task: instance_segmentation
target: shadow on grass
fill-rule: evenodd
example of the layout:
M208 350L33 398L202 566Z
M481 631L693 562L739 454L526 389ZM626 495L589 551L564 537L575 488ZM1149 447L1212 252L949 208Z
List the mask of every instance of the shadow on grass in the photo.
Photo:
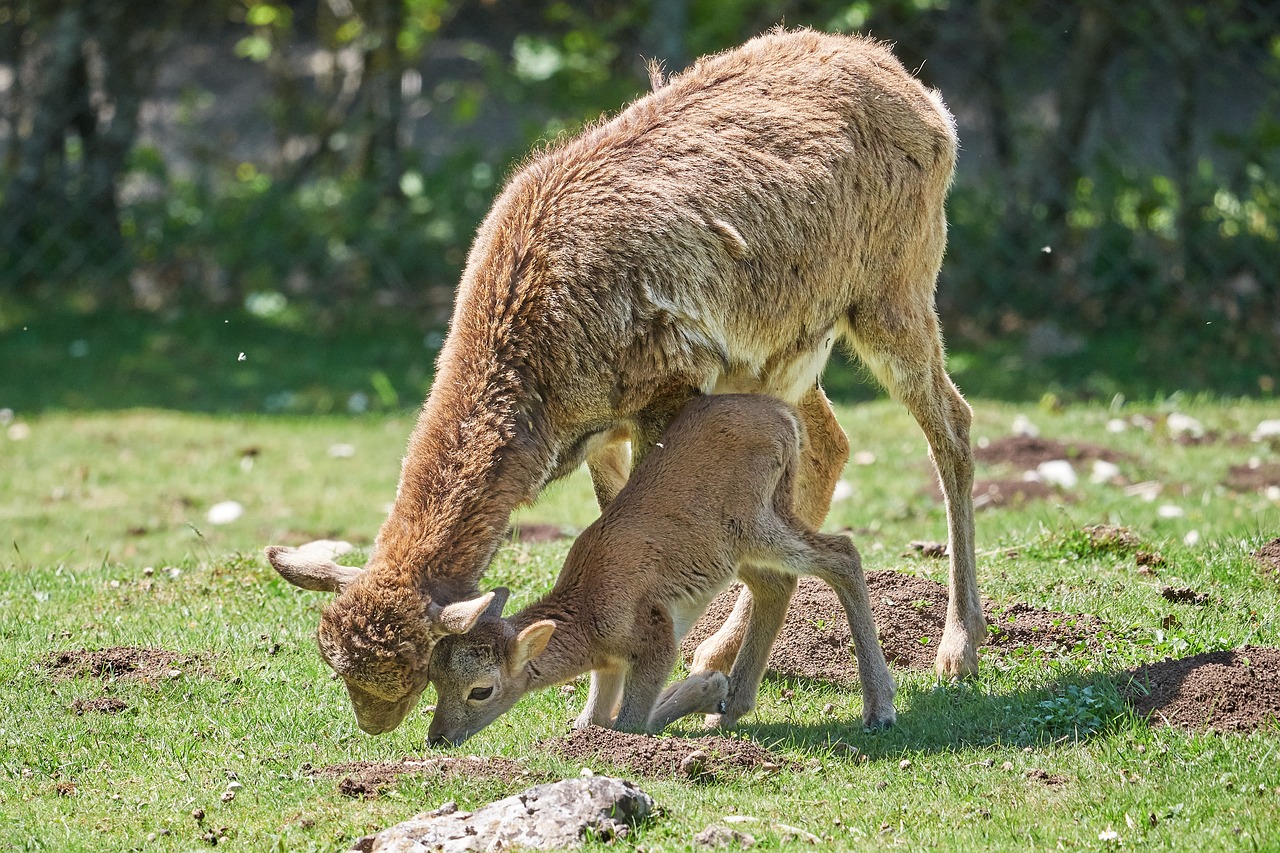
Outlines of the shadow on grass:
M898 695L899 716L894 727L871 732L863 728L859 719L836 719L818 724L767 723L742 725L738 732L762 744L821 755L831 754L834 744L847 744L872 760L994 746L1009 748L1040 747L1060 741L1084 741L1103 736L1134 721L1135 716L1116 688L1127 680L1123 672L1107 674L1065 675L1036 688L1004 693L985 692L980 686L964 683L900 688Z
M303 312L287 305L262 317L242 311L225 312L189 310L164 316L134 311L78 312L74 310L0 303L0 363L17 369L0 370L0 405L28 415L51 410L112 410L147 407L192 411L313 413L406 410L417 407L428 389L443 330L431 326L427 315L405 310L371 309L349 316L310 307ZM970 397L1014 401L1035 401L1050 393L1062 399L1109 399L1116 394L1144 400L1176 391L1255 396L1268 381L1260 362L1195 353L1197 342L1130 333L1087 340L1084 350L1068 357L1029 359L1020 340L995 340L978 347L951 340L949 369L964 393ZM865 369L838 351L823 377L828 394L839 403L854 403L885 396Z

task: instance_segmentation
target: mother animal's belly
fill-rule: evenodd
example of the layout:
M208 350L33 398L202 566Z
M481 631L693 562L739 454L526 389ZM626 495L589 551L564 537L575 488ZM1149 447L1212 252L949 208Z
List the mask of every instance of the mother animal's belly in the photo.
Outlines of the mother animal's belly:
M736 351L730 350L730 358L724 369L715 375L707 377L700 389L705 393L723 394L732 393L756 393L767 394L794 405L818 382L833 349L836 332L832 329L814 341L794 346L780 352L771 352L758 348L745 347Z

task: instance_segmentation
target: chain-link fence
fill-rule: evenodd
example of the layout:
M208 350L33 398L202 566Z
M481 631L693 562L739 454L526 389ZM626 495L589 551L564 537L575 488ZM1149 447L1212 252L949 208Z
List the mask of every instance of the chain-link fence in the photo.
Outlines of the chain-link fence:
M1208 351L1275 364L1280 317L1280 5L1260 0L1037 3L1024 0L892 0L854 3L795 0L652 0L638 3L423 0L231 0L157 3L138 0L0 0L0 297L147 306L276 300L415 306L442 320L472 232L512 162L536 141L618 106L645 88L641 56L661 56L676 68L690 56L730 46L778 22L868 33L894 42L903 62L941 91L959 120L963 151L950 209L953 230L939 298L952 337L1028 334L1047 352L1068 353L1089 336L1125 324L1203 340Z

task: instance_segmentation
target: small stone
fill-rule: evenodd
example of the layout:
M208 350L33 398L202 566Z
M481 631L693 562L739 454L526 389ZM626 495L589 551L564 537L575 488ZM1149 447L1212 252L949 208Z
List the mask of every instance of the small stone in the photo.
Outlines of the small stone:
M730 827L717 824L712 824L694 836L694 842L700 846L716 848L725 847L734 844L744 847L750 847L756 845L756 840L752 835Z
M707 753L702 750L696 750L686 755L681 761L680 765L680 769L682 773L691 778L695 778L702 775L705 771L706 767Z
M1006 761L1002 763L1000 770L1008 772L1011 771L1015 768L1011 761Z
M835 707L833 703L826 703L822 709L822 714L825 716L830 716L835 712Z
M909 770L912 766L912 762L908 759L904 759L900 761L899 766L900 770Z
M225 803L229 803L233 801L236 796L236 792L232 790L225 790L221 795L221 801Z
M203 821L205 817L205 811L201 808L195 808L191 813L192 818L198 823Z

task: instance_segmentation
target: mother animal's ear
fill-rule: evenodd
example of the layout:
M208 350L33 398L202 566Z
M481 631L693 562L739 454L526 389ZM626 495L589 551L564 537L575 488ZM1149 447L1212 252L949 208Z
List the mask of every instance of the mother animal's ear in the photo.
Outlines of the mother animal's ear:
M466 600L442 607L433 603L429 607L427 617L431 624L431 629L438 635L462 634L471 630L479 619L489 611L497 597L495 590L473 599ZM501 611L501 602L498 606L499 616Z
M555 630L555 623L551 620L541 620L525 628L511 643L510 658L510 666L513 671L518 670L545 650Z
M349 543L330 540L319 540L296 548L281 546L270 546L265 549L266 556L275 570L286 580L294 585L305 589L337 593L361 575L363 569L336 564L332 558L354 549Z

